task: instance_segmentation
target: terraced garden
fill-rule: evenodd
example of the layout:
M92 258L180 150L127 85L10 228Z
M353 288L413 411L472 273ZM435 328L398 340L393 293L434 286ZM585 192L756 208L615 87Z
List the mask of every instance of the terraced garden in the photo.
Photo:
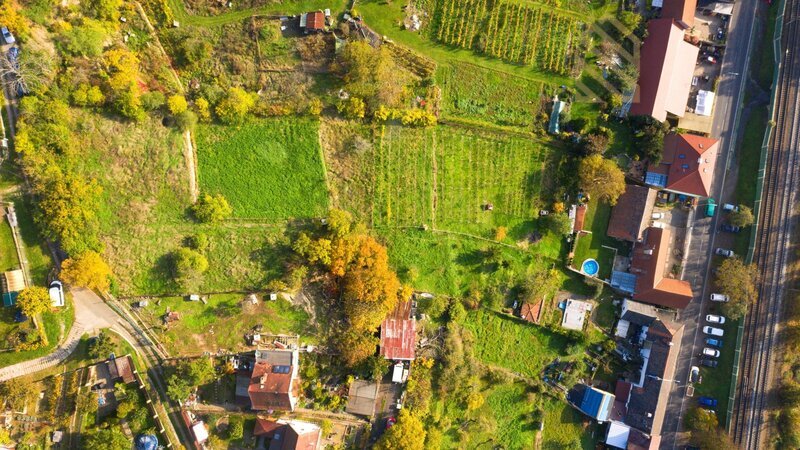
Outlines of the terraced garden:
M582 32L584 26L580 20L574 16L537 5L530 5L517 2L484 0L439 0L435 5L433 16L434 20L430 32L435 39L446 44L458 47L473 49L487 55L511 62L530 66L560 74L569 74L572 68L571 53L576 50L575 37Z

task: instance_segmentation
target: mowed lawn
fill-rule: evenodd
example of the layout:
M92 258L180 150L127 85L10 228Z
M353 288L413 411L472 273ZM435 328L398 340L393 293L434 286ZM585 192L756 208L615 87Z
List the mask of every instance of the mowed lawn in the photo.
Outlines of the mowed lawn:
M314 120L294 117L289 119L258 120L238 127L215 125L205 125L198 127L196 135L200 186L201 190L208 193L224 195L233 207L233 217L278 220L294 218L307 218L324 216L328 207L328 194L324 164L318 138L319 122Z
M245 349L245 334L257 325L262 325L262 333L301 335L304 342L308 342L308 337L312 332L308 325L309 317L307 313L283 299L265 302L263 294L258 294L258 303L254 305L245 300L245 294L229 294L209 295L207 303L187 301L185 297L166 297L153 302L142 310L142 315L148 319L152 325L162 325L161 318L167 310L179 312L180 320L171 324L159 337L173 355L190 355L223 348L234 351Z

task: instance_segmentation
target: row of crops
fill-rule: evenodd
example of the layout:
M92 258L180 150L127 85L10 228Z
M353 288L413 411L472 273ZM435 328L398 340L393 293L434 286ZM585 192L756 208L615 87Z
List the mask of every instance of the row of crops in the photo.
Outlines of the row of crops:
M582 32L583 24L576 18L541 7L500 0L436 0L433 25L431 32L434 38L446 44L475 50L491 56L515 63L532 66L538 69L561 74L569 74L571 67L570 52L574 50L576 37Z

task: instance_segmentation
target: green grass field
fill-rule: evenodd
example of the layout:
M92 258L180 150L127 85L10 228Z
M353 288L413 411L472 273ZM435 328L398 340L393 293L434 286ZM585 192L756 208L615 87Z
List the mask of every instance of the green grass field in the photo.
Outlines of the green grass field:
M43 326L48 340L48 345L38 349L30 351L15 352L11 351L7 352L0 352L0 367L9 365L47 355L56 347L60 339L68 334L74 321L74 311L71 300L71 296L68 296L66 306L53 311L46 312L41 315L40 326ZM14 311L17 308L0 308L0 337L3 341L2 348L5 348L5 340L9 333L19 330L20 324L13 323Z
M187 301L184 297L165 297L145 308L142 313L154 326L161 325L161 317L167 310L180 312L180 320L160 334L160 339L173 355L196 354L223 348L235 351L244 349L244 335L258 324L263 326L263 333L284 334L301 334L304 342L308 342L308 335L313 332L308 325L308 314L283 299L271 302L263 302L263 295L259 295L259 303L255 305L244 302L245 294L221 294L209 296L207 304Z
M324 216L327 210L328 202L324 165L318 139L318 122L302 118L261 120L237 127L206 125L198 127L196 135L200 186L202 191L223 194L233 207L234 217L255 218L278 220Z
M212 16L193 15L188 12L183 0L167 0L166 2L172 11L176 20L189 25L210 26L217 26L240 21L255 16L283 14L296 14L328 8L335 10L344 9L346 2L339 0L333 2L326 0L294 0L270 3L261 7L241 9Z

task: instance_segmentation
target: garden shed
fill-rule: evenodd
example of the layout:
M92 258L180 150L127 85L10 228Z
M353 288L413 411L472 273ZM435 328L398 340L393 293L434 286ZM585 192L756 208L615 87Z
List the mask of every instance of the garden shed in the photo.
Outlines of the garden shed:
M3 305L5 307L13 306L16 302L18 292L26 288L26 283L22 270L17 269L3 273L2 281Z

